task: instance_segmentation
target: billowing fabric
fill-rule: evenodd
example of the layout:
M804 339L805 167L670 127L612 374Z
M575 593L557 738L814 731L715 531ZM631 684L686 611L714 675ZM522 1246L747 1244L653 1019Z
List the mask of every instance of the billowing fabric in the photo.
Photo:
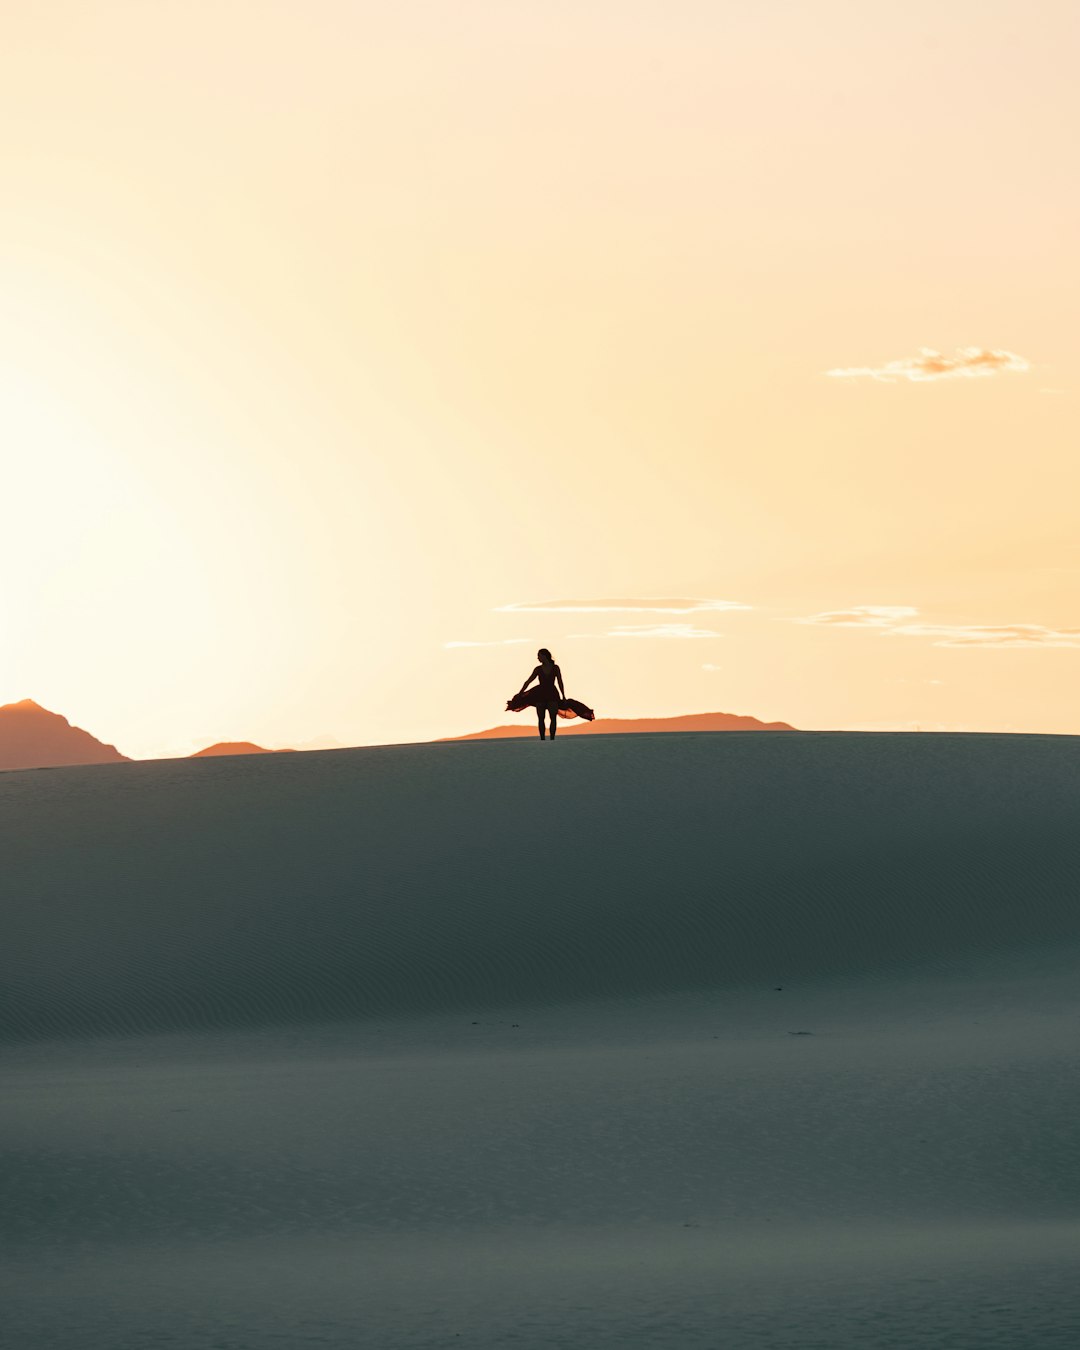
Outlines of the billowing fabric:
M596 720L594 711L576 699L559 699L557 695L550 701L546 692L536 687L526 692L517 695L507 702L506 711L519 712L528 707L556 707L559 717L566 719L578 718L588 721Z

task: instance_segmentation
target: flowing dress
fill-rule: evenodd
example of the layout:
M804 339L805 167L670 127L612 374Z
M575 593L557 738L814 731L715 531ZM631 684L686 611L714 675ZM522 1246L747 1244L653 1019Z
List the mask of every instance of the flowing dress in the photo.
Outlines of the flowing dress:
M560 698L556 686L558 667L553 665L547 672L543 666L538 666L533 673L540 681L536 687L513 697L506 704L506 711L519 712L528 707L555 709L559 717L566 719L579 718L588 721L596 720L592 709L578 700Z

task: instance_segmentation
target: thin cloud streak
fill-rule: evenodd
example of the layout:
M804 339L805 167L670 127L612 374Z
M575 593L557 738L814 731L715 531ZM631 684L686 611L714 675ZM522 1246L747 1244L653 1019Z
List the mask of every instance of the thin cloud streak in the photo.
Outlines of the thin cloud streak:
M851 607L847 610L829 611L806 617L798 618L794 621L803 624L825 625L843 627L851 627L888 628L903 619L916 616L919 611L915 608L907 606L885 606L861 605Z
M749 610L751 606L738 602L715 599L691 598L634 598L630 599L564 600L537 602L517 602L495 608L495 612L512 613L626 613L687 614L693 613Z
M1000 649L1048 648L1080 649L1080 629L1061 630L1033 624L986 625L940 624L906 622L919 614L917 608L905 606L854 606L847 610L827 612L794 620L800 623L828 626L873 629L885 636L901 636L928 639L937 647Z
M604 636L616 638L676 639L681 640L718 638L723 635L712 630L696 628L689 624L662 624L658 625L624 626L610 631Z
M531 643L532 639L526 638L513 638L489 641L469 641L465 640L444 642L444 649L476 648Z
M953 356L946 356L931 348L921 348L918 356L894 360L875 367L834 368L825 372L829 377L851 379L869 379L879 382L894 383L900 380L919 382L956 378L983 378L1006 371L1027 372L1030 363L1023 357L1007 351L973 347L959 348Z
M889 631L895 634L933 639L933 645L941 647L962 648L972 647L1006 649L1031 648L1049 648L1080 649L1080 630L1058 630L1039 625L1024 624L996 626L964 625L926 625L916 624L902 626Z

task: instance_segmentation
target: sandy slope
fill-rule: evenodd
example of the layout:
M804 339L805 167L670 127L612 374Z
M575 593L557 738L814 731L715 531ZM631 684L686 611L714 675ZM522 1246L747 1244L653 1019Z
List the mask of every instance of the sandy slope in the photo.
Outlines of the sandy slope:
M1077 1137L1080 743L1068 738L747 733L436 745L29 772L0 776L5 941L0 949L5 1060L3 1269L16 1344L37 1347L488 1346L1073 1346L1080 1317L1080 1149Z

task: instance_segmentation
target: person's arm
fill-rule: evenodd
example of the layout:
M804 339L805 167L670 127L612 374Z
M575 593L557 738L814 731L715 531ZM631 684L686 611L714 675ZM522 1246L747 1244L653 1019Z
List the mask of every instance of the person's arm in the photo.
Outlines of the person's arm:
M536 667L527 679L523 684L518 692L518 696L524 692L532 682L538 676L540 667Z
M567 700L560 667L556 664L555 671L556 680L562 700Z

